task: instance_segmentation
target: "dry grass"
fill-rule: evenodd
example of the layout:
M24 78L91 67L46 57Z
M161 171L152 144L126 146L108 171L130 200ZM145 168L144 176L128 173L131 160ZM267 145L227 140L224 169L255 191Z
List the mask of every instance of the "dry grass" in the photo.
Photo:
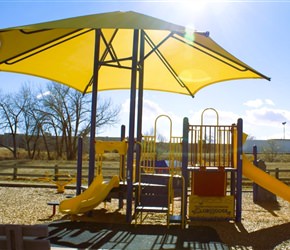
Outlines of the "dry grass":
M54 169L42 169L41 167L45 167L49 166L53 168L57 165L63 168L67 167L70 168L75 168L73 169L61 169L59 173L69 174L75 177L76 171L77 161L53 160L50 161L46 160L31 160L25 159L25 152L20 151L20 159L13 161L11 152L8 149L0 147L0 173L12 173L12 169L6 169L2 166L13 166L15 165L21 167L18 171L21 173L33 174L33 173L45 175L54 175ZM103 176L111 176L119 173L119 162L120 158L118 153L105 153L103 157ZM265 162L268 170L273 170L277 168L282 169L286 169L290 170L290 161L283 161L288 158L284 155L285 156L281 156L284 160L275 162ZM290 179L290 172L280 172L279 178L286 178ZM88 160L83 160L82 164L84 168L88 167ZM23 167L30 167L28 166L39 167L38 169L34 169L24 168ZM87 170L84 170L82 175L87 176ZM0 174L0 179L4 179L3 178ZM271 172L271 175L274 175L274 172ZM249 159L253 157L249 155ZM85 155L84 159L87 158Z

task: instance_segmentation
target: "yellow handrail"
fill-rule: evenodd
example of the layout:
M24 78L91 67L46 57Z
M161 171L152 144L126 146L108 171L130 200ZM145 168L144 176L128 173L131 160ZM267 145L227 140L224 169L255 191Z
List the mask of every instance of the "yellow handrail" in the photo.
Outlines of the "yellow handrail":
M200 132L199 149L199 165L200 163L202 167L205 167L206 163L203 164L202 156L203 146L203 133L204 117L204 113L207 111L211 110L215 112L216 116L216 125L218 128L219 124L219 115L217 111L213 108L207 108L205 109L204 109L201 115L201 121ZM217 148L219 144L219 136L217 136ZM204 159L204 162L206 162L206 159ZM216 134L214 136L216 139Z

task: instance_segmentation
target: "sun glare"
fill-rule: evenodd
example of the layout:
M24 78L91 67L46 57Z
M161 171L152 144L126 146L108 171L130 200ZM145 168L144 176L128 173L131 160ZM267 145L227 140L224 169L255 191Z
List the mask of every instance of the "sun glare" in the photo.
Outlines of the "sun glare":
M181 17L185 20L193 20L197 18L205 11L207 1L205 0L184 0L179 2L180 6L179 7L181 11L185 16ZM189 41L193 41L194 39L193 34L196 29L195 25L191 22L192 23L187 23L183 25L186 26L186 36L185 38Z
M186 9L191 9L195 12L196 11L200 11L204 9L206 5L207 1L205 0L186 0L182 1L182 3Z
M178 13L178 21L176 21L186 27L186 33L185 37L187 41L194 41L193 32L197 31L204 32L203 28L206 27L206 23L211 19L212 15L219 15L219 19L221 19L226 6L225 2L218 0L180 0L176 6L176 13Z

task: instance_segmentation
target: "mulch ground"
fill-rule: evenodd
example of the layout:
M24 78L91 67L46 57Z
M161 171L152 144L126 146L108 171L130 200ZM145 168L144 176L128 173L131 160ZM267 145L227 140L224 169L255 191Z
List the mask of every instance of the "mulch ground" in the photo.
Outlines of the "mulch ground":
M74 194L75 190L66 190L64 194L57 194L54 188L0 187L0 224L48 224L50 233L49 238L53 246L71 247L81 249L206 249L290 249L290 203L279 198L277 202L257 204L253 202L251 191L243 193L243 202L242 223L231 221L194 221L189 223L185 229L181 230L179 226L172 226L168 229L165 225L165 215L148 215L142 225L125 224L125 208L118 210L118 201L113 199L111 203L102 204L97 207L90 216L79 216L75 222L70 221L68 216L58 213L50 219L52 208L46 204L49 201L65 199L68 194Z

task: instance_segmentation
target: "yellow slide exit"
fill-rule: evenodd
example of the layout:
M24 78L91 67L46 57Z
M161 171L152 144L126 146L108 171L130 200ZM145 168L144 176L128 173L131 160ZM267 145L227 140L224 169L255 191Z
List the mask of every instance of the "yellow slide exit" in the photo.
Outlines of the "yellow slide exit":
M66 214L79 214L84 213L90 211L100 204L108 195L111 190L115 187L119 187L119 177L114 175L109 182L104 182L102 174L94 178L94 180L88 188L88 189L79 195L75 197L65 200L61 202L59 207L59 211Z
M274 177L266 173L260 169L255 166L244 154L243 157L243 175L248 178L250 179L265 189L266 189L271 192L289 202L290 202L290 187L284 183L280 181Z

